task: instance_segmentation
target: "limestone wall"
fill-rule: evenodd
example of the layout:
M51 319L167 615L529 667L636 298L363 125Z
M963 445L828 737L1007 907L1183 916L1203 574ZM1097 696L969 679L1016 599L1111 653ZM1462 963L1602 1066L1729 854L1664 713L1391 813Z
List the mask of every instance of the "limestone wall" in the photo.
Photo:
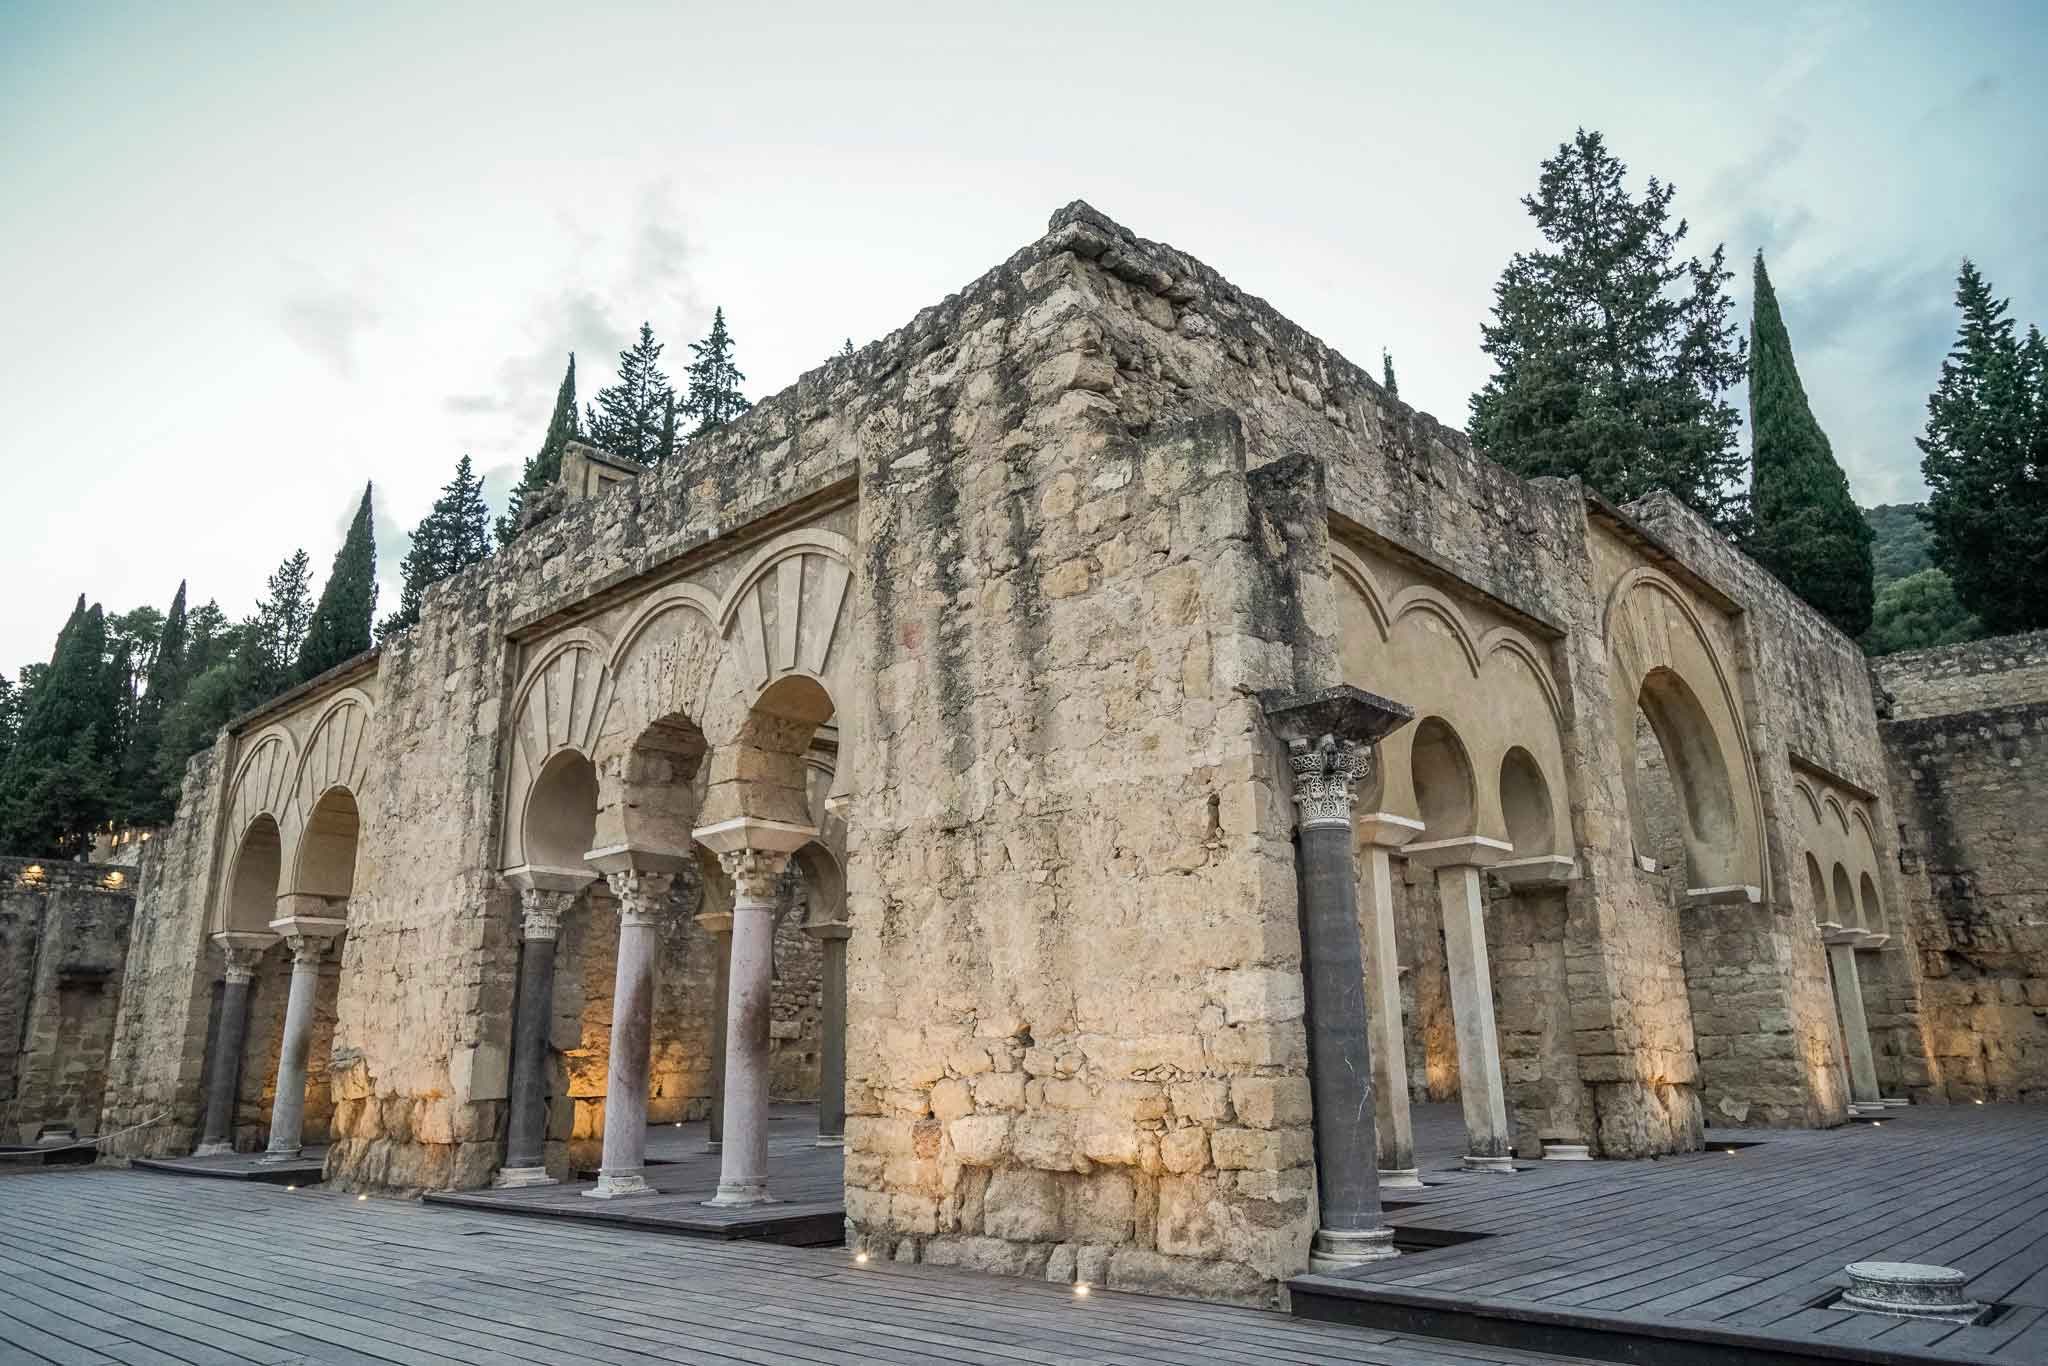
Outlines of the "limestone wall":
M33 1142L45 1125L67 1127L84 1136L98 1132L110 1050L134 904L131 871L30 859L0 859L0 1142Z
M2048 1101L2048 891L2048 848L2039 837L2038 813L2048 799L2048 678L2042 673L2044 636L2038 633L1873 660L1879 688L1893 699L1894 719L1883 722L1900 838L1907 913L1903 918L1915 942L1924 1025L1933 1056L1932 1076L1907 1081L1923 1099Z

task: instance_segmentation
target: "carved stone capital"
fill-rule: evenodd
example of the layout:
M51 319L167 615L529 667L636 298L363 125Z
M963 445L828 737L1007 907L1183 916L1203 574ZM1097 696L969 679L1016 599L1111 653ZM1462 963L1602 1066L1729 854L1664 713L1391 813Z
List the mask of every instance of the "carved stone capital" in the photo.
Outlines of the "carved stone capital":
M302 968L317 970L325 958L330 945L337 941L335 936L321 933L287 933L284 938L291 951L295 970Z
M736 906L763 907L775 901L779 882L788 865L789 852L746 847L723 850L718 855L721 867L734 884Z
M1299 810L1299 823L1303 830L1327 826L1350 827L1356 784L1371 771L1372 753L1370 746L1325 733L1315 740L1297 739L1289 741L1289 758L1294 778L1294 800Z
M231 984L247 984L252 981L262 953L262 948L245 945L222 945L221 949L225 965L225 980Z
M606 873L606 881L618 904L622 926L649 927L658 926L667 913L674 877L672 873L628 870Z
M557 939L564 916L572 909L577 893L536 888L522 888L521 893L522 927L524 939L531 941Z

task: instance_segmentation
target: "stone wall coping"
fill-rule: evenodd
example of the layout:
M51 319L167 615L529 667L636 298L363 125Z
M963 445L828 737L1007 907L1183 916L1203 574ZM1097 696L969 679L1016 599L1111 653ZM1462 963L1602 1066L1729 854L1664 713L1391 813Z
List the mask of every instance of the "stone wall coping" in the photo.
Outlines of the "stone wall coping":
M742 850L752 850L771 853L792 853L818 837L819 832L814 826L769 819L740 816L692 830L692 837L707 848L719 853Z
M1411 862L1433 869L1464 866L1491 868L1513 853L1513 844L1483 836L1469 835L1408 845L1405 852Z
M1762 890L1759 886L1744 884L1727 884L1685 889L1685 900L1688 906L1750 904L1760 904L1762 900Z

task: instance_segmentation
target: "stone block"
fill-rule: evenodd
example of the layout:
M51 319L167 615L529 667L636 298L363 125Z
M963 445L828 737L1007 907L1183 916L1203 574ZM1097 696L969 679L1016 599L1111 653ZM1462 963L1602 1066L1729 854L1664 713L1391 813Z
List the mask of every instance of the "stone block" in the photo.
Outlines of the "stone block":
M1231 1082L1232 1105L1239 1124L1264 1129L1296 1126L1310 1122L1313 1113L1307 1077L1238 1077Z

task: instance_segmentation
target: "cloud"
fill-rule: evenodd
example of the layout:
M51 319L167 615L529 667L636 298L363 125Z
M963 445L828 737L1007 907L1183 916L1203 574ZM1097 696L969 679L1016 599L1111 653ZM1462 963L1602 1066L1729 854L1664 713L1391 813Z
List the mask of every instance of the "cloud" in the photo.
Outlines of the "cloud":
M1975 113L1980 106L1990 103L1997 97L2002 87L2002 79L1998 74L1987 72L1978 75L1965 84L1960 91L1931 105L1918 121L1921 127L1949 122L1957 117Z
M328 365L342 380L353 380L356 376L356 346L361 335L381 322L381 312L368 298L353 292L330 288L302 290L284 299L279 307L279 322L288 337L313 357Z

